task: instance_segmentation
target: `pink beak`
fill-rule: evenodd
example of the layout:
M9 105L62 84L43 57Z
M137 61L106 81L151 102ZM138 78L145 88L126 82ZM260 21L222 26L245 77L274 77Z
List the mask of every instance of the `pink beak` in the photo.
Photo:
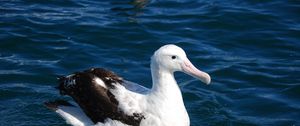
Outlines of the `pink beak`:
M211 80L210 76L206 73L202 71L201 71L194 66L187 58L182 65L183 72L185 72L185 73L190 75L196 78L201 80L203 83L210 84Z

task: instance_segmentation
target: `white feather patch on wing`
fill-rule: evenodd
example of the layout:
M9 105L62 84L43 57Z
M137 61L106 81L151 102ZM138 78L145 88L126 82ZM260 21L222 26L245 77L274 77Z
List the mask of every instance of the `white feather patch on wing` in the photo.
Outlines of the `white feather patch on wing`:
M97 84L101 86L102 86L102 87L107 89L107 87L103 81L103 80L97 77L95 77L94 80L96 83Z
M136 93L126 89L123 85L119 84L112 84L116 87L115 88L110 90L115 97L119 104L118 103L118 108L126 114L129 115L133 115L133 113L142 113L142 109L143 110L145 106L144 103L146 102L141 100L145 100L144 95Z
M94 126L130 126L125 124L124 124L121 122L116 120L112 120L109 118L105 120L104 123L98 123Z
M57 113L66 120L67 123L74 126L89 126L94 124L85 114L79 107L73 106L59 106L56 111L56 113Z
M103 122L105 123L98 122L100 123L95 124L87 117L80 107L76 106L59 106L56 111L56 113L57 113L67 121L65 122L73 126L130 126L125 124L124 124L121 122L116 120L112 120L109 118L108 118Z

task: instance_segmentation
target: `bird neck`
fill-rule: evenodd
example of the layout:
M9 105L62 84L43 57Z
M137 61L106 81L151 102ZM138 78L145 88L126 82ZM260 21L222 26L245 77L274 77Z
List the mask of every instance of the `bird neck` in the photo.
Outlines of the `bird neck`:
M174 72L164 69L158 65L153 62L151 62L151 68L152 80L153 84L152 88L148 94L146 98L148 108L147 111L152 114L159 117L167 123L172 125L189 126L189 117L186 110L183 100L181 92L174 77Z
M166 100L168 102L181 102L183 103L182 95L180 90L174 77L174 72L164 69L156 65L151 64L152 84L153 82L152 88L150 92L151 95L156 96L162 99L162 100Z

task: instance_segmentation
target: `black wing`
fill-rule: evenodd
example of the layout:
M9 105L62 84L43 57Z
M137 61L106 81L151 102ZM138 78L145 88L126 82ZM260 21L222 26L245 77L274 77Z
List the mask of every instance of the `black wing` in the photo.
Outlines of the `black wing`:
M123 82L122 78L118 76L112 72L101 68L93 68L82 72L78 72L71 75L64 77L59 78L59 86L57 87L62 95L67 95L71 96L74 100L81 108L90 119L95 123L100 122L104 122L105 119L109 118L113 120L118 120L124 123L129 125L138 126L144 117L142 114L138 113L131 115L127 115L123 112L118 109L118 102L115 98L115 96L111 93L109 89L113 89L115 84L122 84ZM104 82L105 86L98 85L95 79L97 78L101 79Z

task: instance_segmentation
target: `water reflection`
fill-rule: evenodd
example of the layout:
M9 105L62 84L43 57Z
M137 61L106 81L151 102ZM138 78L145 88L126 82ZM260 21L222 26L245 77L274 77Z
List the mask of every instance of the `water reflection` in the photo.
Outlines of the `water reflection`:
M118 16L124 16L128 18L129 22L138 22L137 18L135 17L142 15L145 7L150 3L150 0L134 0L130 1L125 1L115 2L111 2L112 7L111 10L112 11Z
M151 0L133 0L133 2L132 0L130 4L134 5L134 8L139 9L141 9L145 7L150 1Z

